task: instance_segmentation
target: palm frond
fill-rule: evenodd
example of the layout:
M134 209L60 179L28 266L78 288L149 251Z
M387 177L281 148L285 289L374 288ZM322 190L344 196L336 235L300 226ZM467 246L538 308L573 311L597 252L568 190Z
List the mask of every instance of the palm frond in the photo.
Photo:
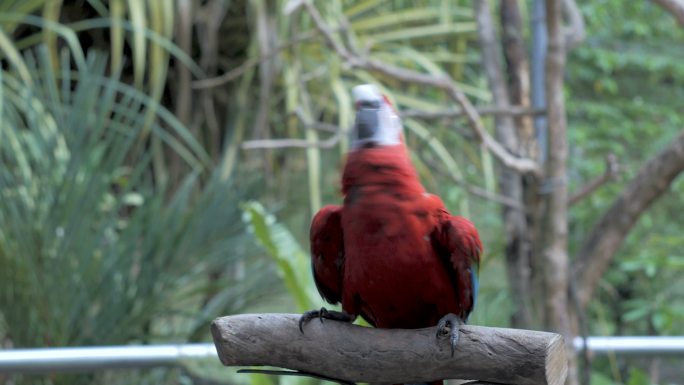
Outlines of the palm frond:
M0 309L15 346L103 344L150 340L155 335L183 335L207 325L210 318L249 306L250 302L269 290L262 277L271 273L262 259L249 258L251 249L243 243L245 234L237 204L246 190L202 167L206 155L191 139L186 130L166 109L157 105L152 135L174 152L183 153L191 171L175 191L155 181L151 172L152 156L150 150L136 148L136 141L147 122L147 112L154 101L136 89L106 75L106 56L94 53L86 56L86 68L71 68L69 51L62 51L59 73L54 73L47 48L23 57L33 83L25 83L17 71L2 71L0 139L0 195ZM219 281L209 279L214 273Z

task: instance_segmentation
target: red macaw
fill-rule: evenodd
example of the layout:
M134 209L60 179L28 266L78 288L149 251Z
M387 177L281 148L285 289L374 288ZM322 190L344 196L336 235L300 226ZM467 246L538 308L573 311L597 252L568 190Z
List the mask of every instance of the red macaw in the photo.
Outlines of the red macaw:
M356 111L356 120L352 135L352 143L342 177L343 205L324 206L313 219L310 231L312 267L316 285L323 298L333 304L341 302L343 312L316 310L304 313L299 326L316 317L353 321L359 314L373 326L384 328L420 328L438 325L438 336L449 335L453 352L459 336L458 326L466 321L476 301L479 263L483 248L476 228L468 219L450 214L439 197L426 192L411 162L403 137L401 121L389 100L372 85L360 85L353 89Z

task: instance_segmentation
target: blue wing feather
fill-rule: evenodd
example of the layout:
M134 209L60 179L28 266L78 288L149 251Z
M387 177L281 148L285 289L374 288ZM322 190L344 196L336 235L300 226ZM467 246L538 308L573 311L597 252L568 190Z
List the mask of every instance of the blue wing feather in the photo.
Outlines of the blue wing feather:
M477 302L477 298L479 289L479 267L476 265L472 266L471 267L471 280L472 284L473 306L475 306Z
M438 231L437 241L449 255L442 255L448 259L447 267L455 279L454 283L459 303L459 316L465 321L473 309L476 301L479 289L479 266L482 249L482 244L476 229L472 222L462 217L448 215Z

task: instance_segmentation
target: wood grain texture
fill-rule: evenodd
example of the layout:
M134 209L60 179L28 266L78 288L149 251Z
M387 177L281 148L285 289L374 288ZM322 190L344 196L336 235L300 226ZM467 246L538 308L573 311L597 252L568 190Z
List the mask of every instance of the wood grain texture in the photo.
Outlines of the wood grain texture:
M564 344L561 335L526 330L465 326L461 329L460 341L453 358L447 341L436 338L436 328L408 330L367 328L340 322L314 320L305 325L303 335L298 328L299 314L246 314L218 318L212 323L211 330L221 362L227 366L272 366L304 371L352 382L383 383L400 383L421 382L442 379L467 379L506 384L531 385L559 385L564 383L567 370Z

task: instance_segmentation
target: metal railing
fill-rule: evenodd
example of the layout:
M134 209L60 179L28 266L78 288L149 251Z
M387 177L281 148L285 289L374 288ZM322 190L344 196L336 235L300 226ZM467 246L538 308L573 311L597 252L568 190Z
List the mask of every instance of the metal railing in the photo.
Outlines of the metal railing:
M684 355L684 336L632 336L610 337L598 337L595 336L587 338L587 346L589 351L594 354L605 354L614 353L620 355ZM575 350L580 351L584 346L583 341L581 337L576 337L574 341Z
M56 372L61 371L87 372L105 369L139 368L145 367L173 366L188 360L208 359L210 358L217 359L217 353L213 343L199 343L197 344L158 345L133 345L117 346L48 348L0 350L0 373L7 373L11 372L22 373Z
M116 369L167 366L173 366L189 360L218 359L214 343L198 343L194 344L120 346L19 349L0 350L0 373L33 373L66 371L79 372L88 372L106 369ZM599 355L613 353L619 355L684 355L684 337L643 336L645 337L587 337L587 347L591 353ZM575 349L579 351L583 346L583 339L578 337L573 341Z

